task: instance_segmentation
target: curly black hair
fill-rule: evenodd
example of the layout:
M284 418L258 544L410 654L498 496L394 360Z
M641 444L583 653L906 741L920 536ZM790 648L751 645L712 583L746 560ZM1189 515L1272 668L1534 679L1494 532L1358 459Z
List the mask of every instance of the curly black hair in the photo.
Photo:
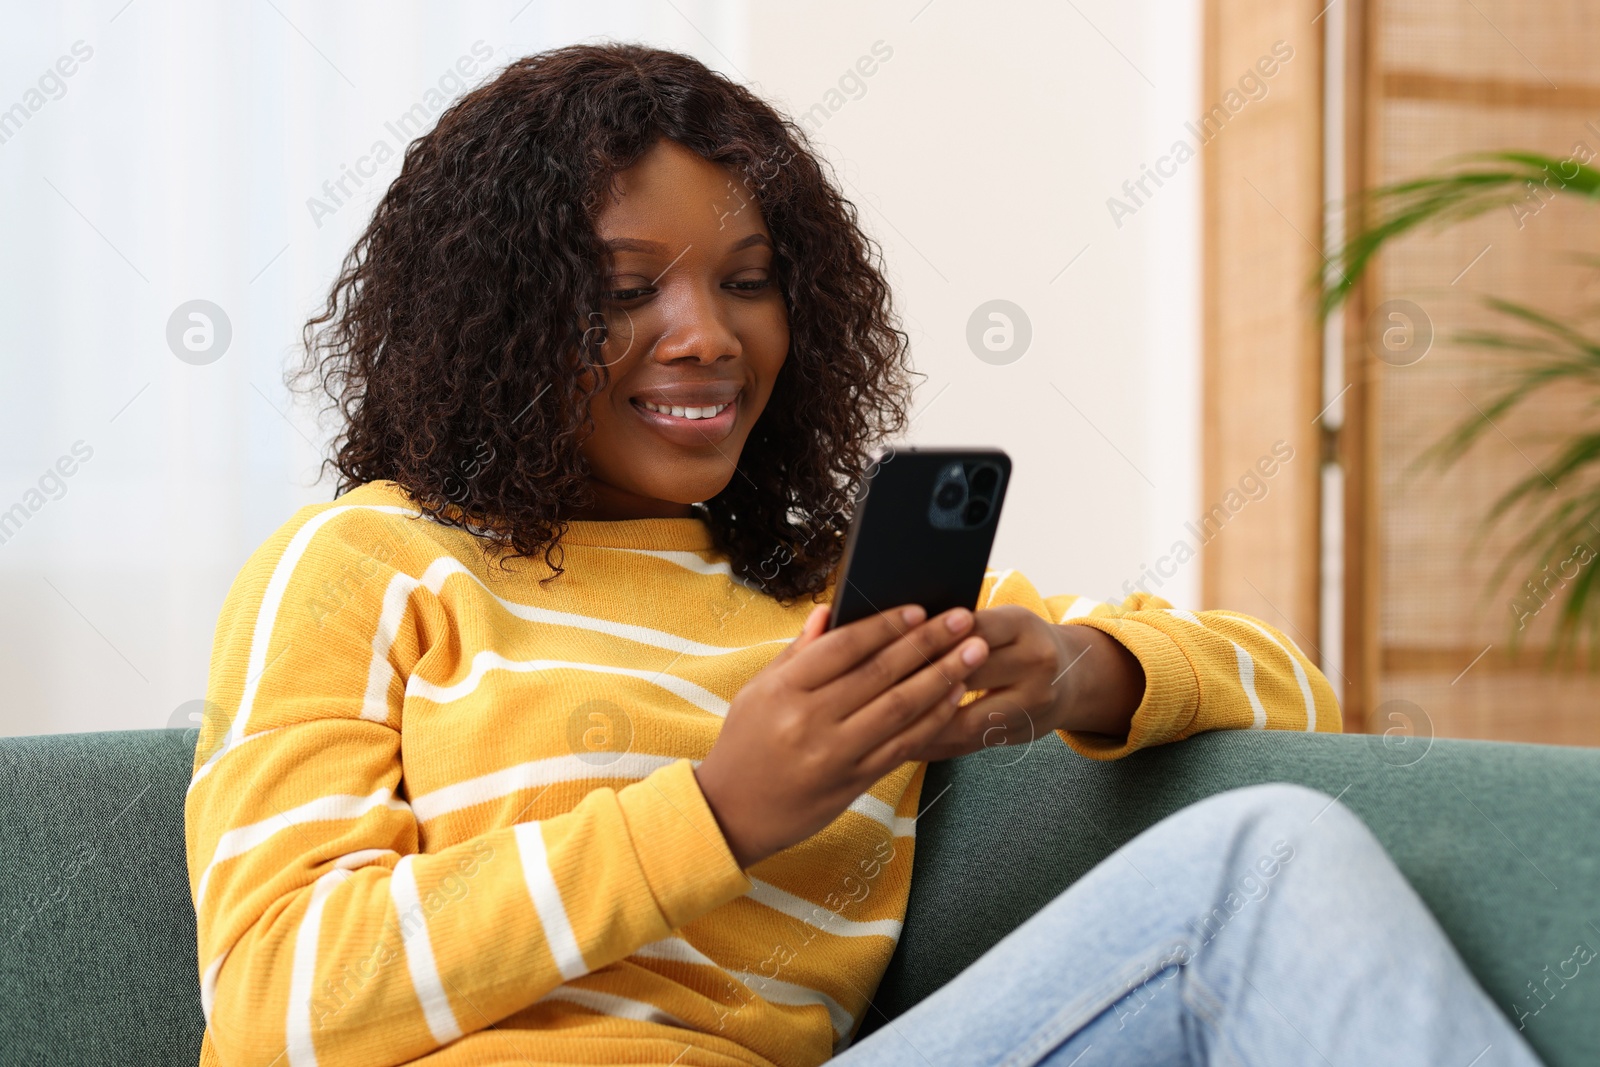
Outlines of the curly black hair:
M592 429L588 403L608 380L599 328L607 261L594 221L616 176L663 136L743 175L774 240L774 270L790 319L789 354L727 487L698 508L735 573L787 604L804 592L818 599L842 551L844 529L875 445L907 426L909 337L896 327L880 249L859 228L856 210L827 178L802 129L743 87L686 55L630 43L568 46L521 58L446 109L433 129L407 146L402 167L344 262L323 310L304 324L305 361L285 379L292 390L308 378L319 384L344 419L330 464L340 473L335 496L368 481L392 479L435 521L477 529L490 552L543 557L557 578L566 516L592 501L581 443Z

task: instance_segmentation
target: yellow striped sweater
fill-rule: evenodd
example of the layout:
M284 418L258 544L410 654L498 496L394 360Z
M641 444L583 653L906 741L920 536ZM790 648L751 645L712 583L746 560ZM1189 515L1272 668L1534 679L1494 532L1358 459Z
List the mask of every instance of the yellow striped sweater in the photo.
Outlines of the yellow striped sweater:
M786 607L733 577L699 518L573 522L565 539L565 575L546 585L543 559L485 563L476 534L423 519L398 485L379 480L299 511L254 552L231 586L216 627L203 726L185 807L187 864L197 917L205 1064L676 1064L686 1067L819 1065L850 1042L897 943L907 900L923 764L909 762L883 777L822 831L741 871L691 774L712 746L734 693L799 633L809 600ZM1282 632L1236 612L1184 612L1142 592L1117 607L1067 595L1044 597L1016 571L989 571L979 605L1020 604L1048 619L1104 629L1142 661L1147 688L1126 743L1061 733L1082 754L1103 759L1219 727L1338 731L1341 716L1329 683Z

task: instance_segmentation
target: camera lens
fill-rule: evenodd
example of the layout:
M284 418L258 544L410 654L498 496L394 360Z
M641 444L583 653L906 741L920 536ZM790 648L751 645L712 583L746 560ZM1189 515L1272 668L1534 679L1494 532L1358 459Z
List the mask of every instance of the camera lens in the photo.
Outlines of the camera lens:
M945 509L953 509L961 503L964 495L961 485L953 481L947 481L936 491L935 502L938 507Z
M969 525L979 525L988 517L990 508L986 501L979 499L969 501L963 513L963 519Z
M978 467L971 475L969 481L974 493L986 496L994 490L998 480L998 471L992 466L985 465Z

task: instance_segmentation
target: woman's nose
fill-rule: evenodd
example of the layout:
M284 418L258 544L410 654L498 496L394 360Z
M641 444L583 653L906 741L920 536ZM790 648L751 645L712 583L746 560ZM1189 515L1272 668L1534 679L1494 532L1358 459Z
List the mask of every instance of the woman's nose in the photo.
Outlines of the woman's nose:
M736 357L743 353L738 336L727 320L715 296L697 285L684 287L694 291L680 293L671 301L662 336L654 348L655 358L663 363L691 357L700 363L713 363L725 357Z

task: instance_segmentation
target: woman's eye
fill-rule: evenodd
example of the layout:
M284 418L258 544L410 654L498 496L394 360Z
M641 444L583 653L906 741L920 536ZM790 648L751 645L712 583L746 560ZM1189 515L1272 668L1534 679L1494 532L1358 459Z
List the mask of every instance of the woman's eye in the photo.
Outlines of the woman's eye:
M729 283L730 287L743 291L756 291L768 287L773 283L771 278L759 280L751 280Z
M636 299L653 291L652 287L637 287L635 288L612 290L607 293L609 299L620 302L624 302Z

